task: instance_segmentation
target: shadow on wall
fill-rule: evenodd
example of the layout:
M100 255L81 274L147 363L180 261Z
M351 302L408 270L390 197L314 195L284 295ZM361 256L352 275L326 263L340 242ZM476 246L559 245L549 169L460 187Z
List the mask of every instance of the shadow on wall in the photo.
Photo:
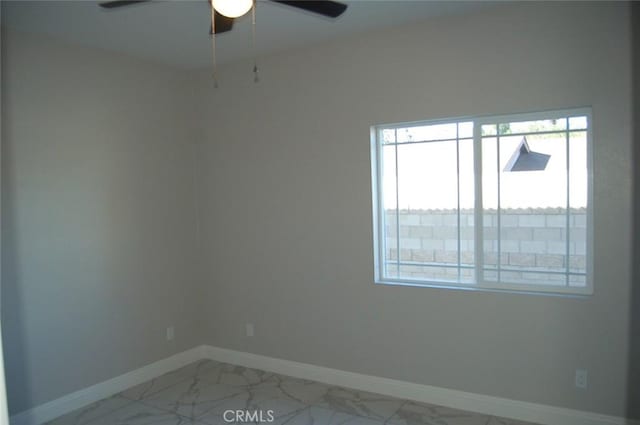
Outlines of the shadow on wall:
M640 2L631 2L632 54L632 103L633 110L632 114L635 164L634 175L634 241L633 252L634 264L630 311L631 317L629 343L629 364L627 402L627 417L634 419L640 419L640 165L640 115L640 26L634 24L640 23Z
M12 153L5 142L2 147L1 164L0 169L2 173L1 180L2 208L0 213L2 218L1 241L2 245L1 270L1 318L7 388L8 403L10 407L18 405L15 401L22 400L31 405L29 382L30 382L26 359L26 351L24 335L25 329L23 302L24 297L21 291L20 277L17 273L17 250L14 231L17 217L12 209L11 188L15 185L11 168ZM8 109L2 106L2 123L9 122ZM5 124L2 128L2 140L6 140L11 129ZM20 412L10 411L10 415ZM2 86L2 92L6 92Z

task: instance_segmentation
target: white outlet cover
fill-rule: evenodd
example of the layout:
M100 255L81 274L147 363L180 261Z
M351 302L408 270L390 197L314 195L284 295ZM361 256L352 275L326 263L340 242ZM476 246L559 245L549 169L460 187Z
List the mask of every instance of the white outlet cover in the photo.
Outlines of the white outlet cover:
M246 336L249 337L253 337L254 335L254 325L251 323L247 323L246 326Z
M588 371L585 369L576 369L575 376L575 384L576 388L582 389L586 389L588 385Z
M172 326L171 326L166 329L166 337L167 341L170 341L174 339L175 335L175 328Z

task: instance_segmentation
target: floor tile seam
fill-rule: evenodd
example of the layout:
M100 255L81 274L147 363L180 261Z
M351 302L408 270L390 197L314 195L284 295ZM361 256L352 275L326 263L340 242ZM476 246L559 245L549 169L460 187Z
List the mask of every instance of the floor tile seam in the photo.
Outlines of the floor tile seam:
M223 401L232 399L237 396L244 392L248 392L247 388L243 387L235 386L230 386L226 385L224 386L231 388L242 389L242 391L236 392L232 394L219 398L220 399L211 400L209 400L217 403L218 402L223 402ZM206 410L197 416L196 420L205 416L219 406L216 405ZM220 385L224 385L225 384L218 384Z
M281 419L288 416L291 416L291 418L287 420L292 420L296 416L305 410L307 410L311 408L313 406L309 405L305 405L305 407L296 410L283 415L276 418L274 419ZM283 425L287 423L288 422L280 422L281 425Z
M175 414L183 418L194 421L198 421L205 416L210 412L218 406L214 406L198 414L197 416L191 417L178 413L177 411L168 409L149 402L149 398L144 398L146 399L136 400L136 402L148 407L154 408L168 413ZM225 400L231 399L246 391L247 390L243 390L217 399L211 400L207 400L204 402L221 402ZM226 386L229 388L233 388L242 389L242 387L232 386Z
M88 421L83 423L82 425L90 425L98 420L103 418L117 411L121 410L134 404L138 402L125 398L128 402L128 403L116 408L108 410L106 413L97 416Z
M155 409L168 414L177 416L182 419L200 424L207 425L212 425L207 422L205 422L199 419L205 415L205 413L201 414L196 417L190 417L180 413L174 410L171 410L148 403L143 400L134 402L141 405L147 408Z
M136 386L126 389L119 393L118 394L125 398L126 398L132 401L140 401L144 399L168 388L183 382L188 378L184 379L169 385L165 387L160 388L147 393L148 392L143 392L142 396L134 398L126 395L125 393L130 390L136 387ZM151 379L151 381L158 379L163 375ZM140 384L139 385L145 384L150 381L147 381Z
M409 400L403 400L402 404L394 411L392 415L387 418L383 423L386 425L390 424L390 420L405 406L409 403Z
M160 392L168 389L183 383L189 380L197 379L207 385L202 388L217 384L209 381L203 380L197 376L189 376L181 379L171 384L162 387L144 394L141 398L135 398L125 395L125 392L135 387L135 386L124 390L117 394L131 401L141 401L157 394ZM163 374L158 377L150 379L155 381L165 375ZM138 385L142 385L150 381L146 381ZM171 371L167 373L174 372Z
M381 425L385 425L387 423L383 420L378 419L380 418L374 418L367 416L362 415L355 413L351 413L343 412L338 410L332 409L325 407L320 406L316 406L332 412L338 414L345 414L351 416L355 418L360 418L365 419L369 421L375 422Z
M309 405L312 407L316 407L335 412L345 414L356 417L365 418L363 419L372 420L384 424L395 415L396 411L390 416L386 419L382 419L375 417L368 416L357 413L347 412L337 410L318 403L310 403Z
M215 423L211 422L206 422L203 418L210 412L215 409L215 406L198 415L196 418L189 418L183 415L175 413L182 417L193 421L200 422L205 425L214 425L222 423L220 422ZM292 412L290 412L276 418L280 418L300 412L311 407L310 405L305 405L304 407ZM222 401L226 399L231 399L239 394L235 394L215 401ZM250 423L253 424L253 422ZM273 399L268 399L271 400ZM255 424L258 425L260 424Z
M111 414L117 411L122 410L127 407L134 405L139 405L145 408L150 408L155 409L159 411L177 416L182 419L189 421L198 425L211 425L209 423L177 413L177 412L161 408L157 406L151 405L143 402L143 401L135 400L137 401L132 401L121 407L114 409L108 413L92 419L92 420L84 425L91 425L91 423L103 418L109 414Z

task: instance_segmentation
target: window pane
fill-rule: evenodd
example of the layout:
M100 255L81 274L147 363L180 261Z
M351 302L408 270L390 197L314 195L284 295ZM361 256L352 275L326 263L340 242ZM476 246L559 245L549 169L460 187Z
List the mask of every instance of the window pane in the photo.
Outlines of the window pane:
M472 138L473 136L473 122L460 122L462 123L458 123L458 137L462 139L467 138Z
M485 124L487 125L482 125L481 130L481 135L484 136L496 135L497 133L497 126L494 124Z
M559 281L566 282L567 252L567 174L566 133L553 133L553 134L501 137L499 141L500 159L500 198L499 230L501 251L506 256L499 279L504 283L526 283L556 285Z
M569 286L574 287L579 287L583 288L586 287L586 276L584 275L569 275Z
M569 118L569 128L573 130L574 129L586 129L587 127L587 117L583 116L579 116L581 117L573 117Z
M501 208L508 210L527 208L565 208L567 204L567 191L566 133L554 133L554 134L501 137L499 141L500 151L500 202ZM523 143L529 147L527 152Z
M569 241L570 247L569 272L586 273L587 222L588 182L587 159L587 136L586 132L575 132L570 134L569 165L570 197L570 214ZM574 280L574 284L580 282Z
M385 210L395 210L397 207L397 202L396 189L397 185L396 176L396 146L385 146L380 150L382 151L381 160L382 187L383 193L383 205Z
M565 130L567 126L567 121L565 117L560 119L555 119L539 120L515 122L506 123L498 125L500 135L505 135L517 133L524 133L548 131Z
M459 141L459 170L460 180L459 187L460 209L460 262L461 266L467 266L473 268L475 261L475 219L474 214L475 208L474 157L473 139L464 139ZM471 269L471 274L463 273L463 269L461 269L461 281L470 281L474 280L473 272Z
M563 287L566 286L566 276L563 274L556 274L540 272L508 271L501 272L503 281L513 284L520 285L539 285Z
M458 231L457 226L457 158L455 142L432 142L420 144L398 145L400 226L402 235L400 239L400 252L407 252L408 260L413 261L417 266L421 264L457 266L458 253L457 246ZM418 267L420 271L414 268L400 267L400 277L415 278L420 272L425 278L439 276L437 269Z
M381 131L382 135L382 142L385 144L391 143L395 143L396 141L395 130L393 129L385 129Z
M383 255L382 264L382 272L383 276L392 277L397 277L397 253L398 235L397 230L398 218L396 188L396 146L383 146L381 149L381 155L380 162L382 182L381 183L382 189L383 217L380 217L383 221L382 227L384 232L384 236L380 242L384 245L382 248Z
M441 281L454 283L458 282L458 269L457 265L449 266L419 265L404 264L400 266L400 274L403 279L422 281Z
M522 136L486 137L482 139L483 168L484 280L517 284L521 283L555 285L560 281L566 283L567 257L567 174L566 133L558 133ZM537 156L533 161L528 155Z
M445 210L457 208L457 169L456 146L455 142L433 142L421 144L414 144L398 146L399 209L407 211L420 210Z
M457 123L448 123L446 124L440 124L417 126L397 129L397 135L398 143L413 142L438 140L449 139L455 139L457 136Z
M497 140L495 137L484 137L482 140L482 171L483 235L484 280L491 281L498 281L499 278L497 270L500 264L503 264L505 259L499 254L498 219L498 159Z

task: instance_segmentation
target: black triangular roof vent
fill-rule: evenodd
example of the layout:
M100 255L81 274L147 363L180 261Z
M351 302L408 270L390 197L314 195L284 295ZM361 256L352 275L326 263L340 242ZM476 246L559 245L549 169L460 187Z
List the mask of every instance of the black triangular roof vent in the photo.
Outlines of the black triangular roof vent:
M531 151L525 136L518 145L512 156L504 168L504 172L527 171L541 171L545 169L549 160L550 155L535 152Z

